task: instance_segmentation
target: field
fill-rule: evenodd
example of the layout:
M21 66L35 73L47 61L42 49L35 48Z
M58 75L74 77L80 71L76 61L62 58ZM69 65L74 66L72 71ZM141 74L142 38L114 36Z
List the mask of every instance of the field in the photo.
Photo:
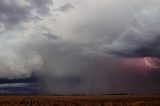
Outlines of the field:
M124 95L112 95L114 96L109 95L107 96L0 96L0 106L160 106L160 96L156 95L157 96L150 95L146 96Z

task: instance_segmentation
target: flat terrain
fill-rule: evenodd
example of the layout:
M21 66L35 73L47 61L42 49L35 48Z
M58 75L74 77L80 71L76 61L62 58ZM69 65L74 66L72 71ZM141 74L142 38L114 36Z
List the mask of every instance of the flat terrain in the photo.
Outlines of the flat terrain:
M133 95L112 95L114 96L109 95L107 96L0 96L0 106L160 106L160 96L158 95L143 95L139 96Z

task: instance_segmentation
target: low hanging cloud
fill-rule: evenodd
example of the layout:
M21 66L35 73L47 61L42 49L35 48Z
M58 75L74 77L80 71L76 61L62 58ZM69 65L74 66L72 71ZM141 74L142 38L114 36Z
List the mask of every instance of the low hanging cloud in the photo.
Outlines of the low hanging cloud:
M121 92L126 91L135 87L135 91L144 90L142 85L147 86L145 91L152 89L152 91L159 88L155 84L153 88L150 88L153 80L145 77L149 77L148 73L142 74L140 70L145 70L144 67L135 67L125 64L130 62L124 62L124 60L112 59L108 58L109 55L123 56L128 57L149 56L158 54L158 52L154 52L159 46L158 42L159 40L159 9L156 2L155 4L153 0L134 0L130 1L126 0L104 0L100 1L86 0L79 0L78 2L73 0L65 1L67 0L17 0L13 1L11 0L0 0L0 6L0 22L4 29L0 37L0 78L9 79L18 79L31 77L33 73L39 78L40 83L39 85L42 91L50 93L54 92L59 93L88 92L86 93L93 92ZM144 65L143 60L138 60L138 65ZM35 22L33 21L37 17L42 18ZM140 80L136 80L134 79L138 74ZM53 8L55 4L57 8ZM127 71L131 69L131 73ZM57 14L51 14L55 12Z
M159 14L160 8L157 6L147 9L143 10L135 15L135 17L128 28L116 39L115 39L111 45L106 45L103 47L102 48L105 52L111 54L111 55L115 55L123 57L143 57L148 56L159 57L160 55L160 42L159 44L160 38L160 22L159 20L160 16L160 12Z
M33 73L37 74L44 73L55 76L59 76L64 77L62 76L76 75L80 74L86 70L87 68L85 70L86 64L84 64L88 61L84 55L83 57L83 46L76 44L71 41L68 41L64 40L53 33L40 28L38 31L36 27L31 34L30 33L25 36L14 36L11 38L5 38L1 37L1 45L0 47L1 51L0 55L1 71L0 77L3 78L7 78L11 79L16 78L21 78L30 77Z

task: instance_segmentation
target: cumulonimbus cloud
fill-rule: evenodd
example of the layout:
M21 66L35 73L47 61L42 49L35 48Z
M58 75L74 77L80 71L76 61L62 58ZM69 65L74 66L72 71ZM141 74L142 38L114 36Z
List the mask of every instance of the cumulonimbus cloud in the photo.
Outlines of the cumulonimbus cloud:
M133 19L128 28L122 33L120 35L117 39L115 39L111 45L107 45L101 48L107 53L114 55L125 57L140 57L151 56L155 57L160 56L160 48L159 50L160 45L159 40L160 42L160 22L159 20L160 16L159 12L160 8L157 6L153 7L151 7L147 9L145 9L135 15Z
M150 9L146 9L146 5L147 5L151 2L150 0L144 1L133 1L131 2L126 0L116 1L118 2L106 0L101 2L91 1L86 0L84 4L80 5L72 5L75 7L70 10L64 13L60 13L55 22L51 22L54 20L48 20L47 14L43 14L43 20L46 20L53 24L52 25L45 23L37 23L31 32L30 28L26 27L26 31L22 30L20 31L18 26L17 30L13 30L9 32L3 32L1 39L1 45L0 47L2 51L0 57L1 62L4 64L1 69L10 71L1 71L5 73L0 76L5 77L12 73L11 78L16 77L30 76L33 71L38 70L49 70L55 75L62 75L74 73L74 70L86 70L79 67L85 66L83 61L90 61L88 58L84 59L85 55L92 58L92 55L89 54L100 53L98 54L105 53L103 51L108 54L115 54L119 55L128 56L134 55L135 56L145 54L144 52L148 53L154 49L150 46L158 44L153 41L158 39L158 26L155 28L149 25L160 25L156 22L159 22L156 17L158 17L158 8ZM10 17L11 20L15 18L16 21L13 20L13 25L10 21L0 20L1 24L8 26L12 26L17 23L26 20L32 20L30 16L32 16L35 11L39 14L46 13L53 1L49 0L45 1L40 0L36 2L31 0L25 2L29 3L27 5L24 1L24 4L17 0L13 4L11 7L10 0L8 4L2 0L2 4L6 5L8 7L2 7L0 14L6 17ZM131 25L128 25L133 18L134 20ZM127 6L123 6L126 1L128 4ZM126 31L125 30L127 26L131 26ZM98 48L103 48L101 52ZM33 10L28 7L32 6ZM139 10L143 10L143 11L139 13ZM76 74L80 71L75 71ZM84 11L83 15L80 13ZM8 14L8 11L12 13ZM19 16L25 16L20 18ZM152 36L151 32L154 32ZM16 64L20 64L17 67ZM136 6L140 9L135 8ZM36 5L39 3L41 5ZM10 14L15 14L11 16ZM135 19L132 17L136 17ZM32 23L33 25L36 23Z
M34 73L39 76L41 81L40 85L47 91L63 92L79 91L83 92L105 91L113 91L114 88L117 92L119 88L128 88L128 84L133 84L132 88L136 87L139 88L144 89L141 84L133 79L138 73L140 80L146 84L151 80L142 77L139 70L136 68L133 72L128 72L129 69L126 64L122 67L120 67L122 62L115 59L107 59L109 55L125 56L125 57L153 55L159 54L158 52L154 52L159 46L158 42L159 40L159 9L157 5L152 5L154 1L152 0L108 0L95 1L91 0L84 0L74 3L73 0L68 1L64 0L58 1L60 3L65 1L64 5L57 6L54 12L53 2L57 0L27 0L23 3L18 0L13 1L9 0L8 4L4 0L0 0L0 22L4 29L1 34L0 39L0 78L4 78L9 79L30 77ZM38 15L41 19L36 22L33 21ZM50 12L55 13L57 14L50 14ZM125 86L118 85L116 84L121 84ZM139 84L141 86L135 86ZM148 89L151 87L148 85ZM12 5L9 3L13 2ZM136 73L135 70L138 70ZM159 88L154 87L155 89Z

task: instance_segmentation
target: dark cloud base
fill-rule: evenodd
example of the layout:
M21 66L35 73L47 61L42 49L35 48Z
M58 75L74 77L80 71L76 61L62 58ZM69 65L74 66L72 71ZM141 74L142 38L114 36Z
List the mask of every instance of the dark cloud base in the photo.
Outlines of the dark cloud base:
M54 6L54 0L25 0L29 5L22 5L18 0L12 1L14 0L0 0L0 23L3 28L2 33L3 36L0 36L0 84L11 84L9 85L1 85L0 91L5 93L26 94L54 94L58 93L65 94L71 94L75 93L90 94L115 93L156 93L160 92L160 88L159 69L148 71L148 66L146 69L144 62L140 59L146 56L159 56L160 26L160 21L159 6L151 5L149 9L148 6L154 1L148 0L139 0L130 1L126 0L114 1L108 5L105 1L90 1L84 0L85 4L81 4L85 6L74 5L69 3L59 7L60 11L55 11L60 13L55 17L51 13L50 6ZM16 83L31 83L31 86L15 86ZM28 28L26 24L33 24L33 28ZM132 59L139 57L134 63ZM126 58L131 58L130 60L126 62ZM5 86L11 86L9 87L3 87ZM37 23L34 21L36 19Z

